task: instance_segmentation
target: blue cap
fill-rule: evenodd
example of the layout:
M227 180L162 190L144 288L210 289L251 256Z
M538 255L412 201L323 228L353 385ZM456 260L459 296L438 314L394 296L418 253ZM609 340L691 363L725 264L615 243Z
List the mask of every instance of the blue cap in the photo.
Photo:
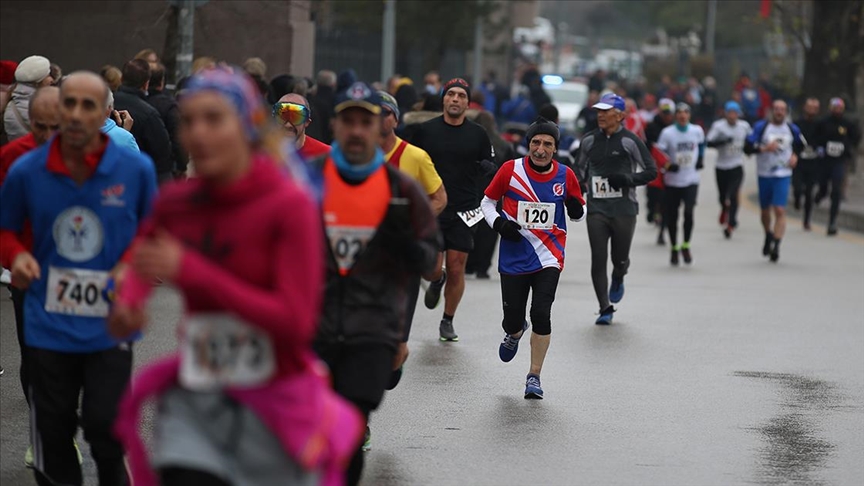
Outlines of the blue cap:
M734 111L738 113L740 115L743 113L741 108L739 104L735 101L727 101L724 107L724 111Z
M346 90L337 96L335 110L337 114L348 108L355 107L362 108L376 115L381 113L381 97L365 83L361 82L355 82Z
M608 110L614 108L619 110L623 112L626 110L626 105L625 100L621 97L617 95L611 93L605 95L600 99L598 103L594 104L592 108L602 110Z

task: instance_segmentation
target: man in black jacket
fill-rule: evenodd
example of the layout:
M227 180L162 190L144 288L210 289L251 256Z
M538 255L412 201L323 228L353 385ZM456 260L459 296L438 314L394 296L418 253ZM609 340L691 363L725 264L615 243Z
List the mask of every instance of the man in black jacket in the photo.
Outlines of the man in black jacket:
M168 132L158 111L146 101L150 78L150 67L146 60L134 59L127 62L123 68L123 83L115 95L115 110L127 110L135 121L131 131L135 137L141 151L149 155L154 162L157 175L157 179L160 184L173 178L173 165L171 153L171 143Z
M187 171L188 157L184 152L177 138L179 126L179 110L177 100L170 94L165 92L165 66L158 62L156 67L151 69L150 80L148 89L149 93L146 101L158 111L168 133L172 148L172 154L173 170L176 175L182 177Z
M845 109L845 101L837 96L829 101L830 114L819 125L817 132L818 139L817 143L823 156L823 182L820 186L820 193L816 197L817 203L825 195L822 188L827 187L827 180L831 183L829 226L827 232L829 236L836 235L838 231L836 221L841 200L846 171L846 164L852 161L852 156L860 141L861 135L858 124L844 115Z

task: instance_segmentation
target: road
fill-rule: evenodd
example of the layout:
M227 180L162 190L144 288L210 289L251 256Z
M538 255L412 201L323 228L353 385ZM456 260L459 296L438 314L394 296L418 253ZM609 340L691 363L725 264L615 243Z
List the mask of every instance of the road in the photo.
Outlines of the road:
M455 325L462 341L448 345L437 341L439 311L418 310L404 379L372 417L373 450L368 453L365 485L597 485L860 484L864 468L864 237L848 233L829 240L820 226L808 235L794 219L783 243L780 263L772 265L761 256L762 233L756 210L748 204L742 209L740 230L727 242L718 228L713 173L705 171L697 210L692 267L670 268L667 248L655 246L655 232L641 218L633 244L631 273L626 280L627 292L611 327L594 326L597 308L589 276L589 250L583 223L571 228L566 266L553 310L553 340L543 374L545 401L525 401L522 396L529 355L527 340L512 363L500 363L496 350L502 335L499 285L495 275L491 281L470 280ZM21 462L27 442L26 406L17 381L17 350L11 304L4 296L0 305L0 358L7 371L0 381L0 484L33 485ZM149 333L136 350L139 364L174 348L173 327L180 310L176 294L161 288L151 306L154 317ZM92 460L84 462L89 484L95 484ZM751 165L744 191L756 191Z

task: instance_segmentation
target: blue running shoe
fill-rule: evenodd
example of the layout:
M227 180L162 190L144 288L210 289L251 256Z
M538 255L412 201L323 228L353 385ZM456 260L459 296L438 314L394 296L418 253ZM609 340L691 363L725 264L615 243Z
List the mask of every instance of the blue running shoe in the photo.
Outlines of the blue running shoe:
M541 385L539 376L534 374L528 374L527 376L525 393L524 396L525 399L543 399L543 391Z
M523 324L523 332L519 338L515 338L509 334L505 333L505 336L502 342L499 346L499 357L504 362L510 362L515 356L518 350L518 345L521 338L529 326L526 320Z
M611 325L613 317L615 310L611 305L602 311L601 311L600 315L595 322L596 325Z
M623 277L619 279L613 278L612 281L609 292L609 298L612 303L618 303L623 299L625 289L623 279Z

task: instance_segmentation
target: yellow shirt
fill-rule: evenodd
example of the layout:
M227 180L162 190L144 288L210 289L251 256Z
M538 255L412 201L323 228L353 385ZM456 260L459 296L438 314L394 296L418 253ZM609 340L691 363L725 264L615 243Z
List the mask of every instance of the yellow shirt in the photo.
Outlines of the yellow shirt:
M429 196L439 190L443 183L435 168L430 156L422 149L408 143L398 160L391 160L403 141L397 137L396 142L392 150L385 155L385 160L392 165L396 166L404 173L418 182Z

